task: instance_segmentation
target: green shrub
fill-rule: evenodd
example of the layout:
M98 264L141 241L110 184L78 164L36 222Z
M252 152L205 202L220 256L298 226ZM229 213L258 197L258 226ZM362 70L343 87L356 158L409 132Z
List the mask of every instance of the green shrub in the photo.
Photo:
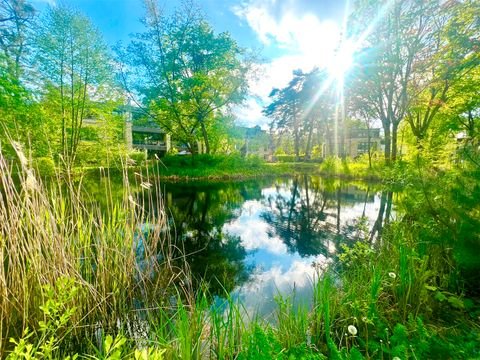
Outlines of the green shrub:
M38 171L41 176L45 176L50 177L55 175L56 167L55 168L55 163L53 159L49 157L41 157L34 160L34 166Z
M132 151L128 153L128 159L132 164L137 165L141 165L147 158L146 153L143 151Z

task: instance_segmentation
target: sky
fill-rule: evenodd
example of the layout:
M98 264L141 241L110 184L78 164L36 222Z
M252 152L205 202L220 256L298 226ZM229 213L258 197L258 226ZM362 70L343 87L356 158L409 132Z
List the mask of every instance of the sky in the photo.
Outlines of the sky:
M266 129L269 120L262 115L262 108L269 103L268 96L272 89L285 86L292 77L292 72L297 69L308 71L316 66L329 68L335 66L335 52L341 36L341 26L346 8L346 0L197 0L198 4L202 7L208 20L217 32L228 31L240 46L259 50L263 63L260 67L258 79L250 82L251 95L247 99L244 106L235 108L237 123L247 126L259 125ZM60 3L73 7L88 16L101 32L109 45L113 46L119 42L128 43L130 34L143 31L143 26L140 21L144 14L143 0L30 0L40 13L48 6ZM178 4L179 0L158 0L167 11Z

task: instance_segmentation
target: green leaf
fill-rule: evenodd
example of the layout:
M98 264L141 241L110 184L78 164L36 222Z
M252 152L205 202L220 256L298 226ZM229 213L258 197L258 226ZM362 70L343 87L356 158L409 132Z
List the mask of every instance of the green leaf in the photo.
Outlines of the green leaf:
M457 309L464 309L465 306L464 305L463 301L459 298L455 296L449 296L448 299L448 303L453 307Z
M435 295L435 299L441 302L445 301L447 298L442 292L438 291L437 291Z

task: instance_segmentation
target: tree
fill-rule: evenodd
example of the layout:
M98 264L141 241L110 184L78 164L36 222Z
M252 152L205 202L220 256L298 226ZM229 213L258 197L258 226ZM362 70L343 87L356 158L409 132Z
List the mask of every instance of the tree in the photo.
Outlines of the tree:
M74 165L81 134L84 119L89 115L95 103L95 99L99 99L109 79L109 60L106 47L98 31L91 23L89 19L77 12L68 8L60 6L54 8L50 8L43 21L36 40L36 59L39 65L40 75L43 81L43 104L46 114L52 119L60 133L60 153L67 169Z
M29 28L35 14L33 7L24 0L0 0L0 52L1 50L0 62L1 66L5 65L10 75L16 79L20 79L22 68L22 62L27 52L27 41Z
M124 70L122 74L126 90L135 91L137 96L141 98L142 108L162 126L188 145L193 152L193 145L199 138L203 139L207 154L211 151L210 138L218 122L228 111L231 106L243 102L247 88L247 73L250 67L243 51L228 33L216 34L204 18L200 10L190 2L186 2L169 17L162 13L154 0L146 0L147 15L144 21L147 31L136 35L126 50L119 50L120 60L126 64L129 71Z
M317 135L325 134L326 140L330 142L330 147L332 147L332 130L331 122L334 109L334 101L327 73L323 70L315 69L309 73L305 74L305 78L300 95L302 106L304 125L307 138L305 149L305 155L308 160L310 158L314 141L313 135L316 130Z
M369 112L382 122L385 135L385 161L389 163L396 160L397 154L397 141L398 127L407 114L411 100L408 91L413 79L417 65L430 50L434 44L432 37L434 30L431 25L434 20L439 6L438 1L409 0L403 1L398 0L387 2L372 0L358 0L351 17L351 32L363 40L362 47L357 56L359 62L353 72L352 89L356 89L357 96L361 99L360 106L369 108Z
M24 144L29 143L29 149L34 151L37 156L43 139L38 129L40 122L37 108L32 98L31 93L24 85L26 65L27 59L31 49L32 34L31 29L35 14L33 7L24 0L0 0L0 140L3 144L3 152L13 154L13 149L9 146L11 141L14 140Z
M300 92L302 88L305 77L304 73L298 70L293 73L294 77L286 87L282 89L273 89L269 95L272 101L264 110L263 113L268 117L272 118L271 127L272 131L277 131L281 133L287 132L293 135L295 156L297 161L299 160L300 152L300 141L302 129L301 112L302 108L301 101Z
M325 133L328 141L332 144L331 138L332 134L330 122L333 111L333 99L331 92L330 85L326 72L318 69L315 69L308 73L298 70L293 73L294 77L286 87L282 89L273 89L270 95L272 102L264 109L263 113L272 119L271 126L271 130L280 134L288 134L292 136L294 141L294 150L297 161L300 156L300 152L304 151L306 159L310 158L314 141L313 136L315 132L319 135Z
M412 100L411 105L406 118L419 147L422 147L422 142L435 118L447 110L449 104L458 103L459 98L471 97L471 92L461 84L467 82L471 86L475 87L475 82L472 76L480 63L480 57L477 50L480 44L479 40L478 19L474 14L478 14L480 6L477 2L467 1L461 3L451 2L442 5L433 25L435 29L432 38L433 45L430 53L425 54L423 62L419 62L416 70L417 74L409 89Z
M365 127L367 131L367 151L369 163L369 168L372 169L372 154L373 152L371 139L372 135L372 130L375 123L375 114L370 107L362 106L362 99L358 97L355 93L346 95L348 112L356 119L360 121L361 125ZM362 126L357 126L360 128Z

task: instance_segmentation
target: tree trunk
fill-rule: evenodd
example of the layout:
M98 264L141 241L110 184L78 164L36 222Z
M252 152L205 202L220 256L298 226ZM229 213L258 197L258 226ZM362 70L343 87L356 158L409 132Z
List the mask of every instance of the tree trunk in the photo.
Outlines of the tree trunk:
M397 149L398 129L398 123L393 123L392 130L391 139L392 137L391 148L391 158L392 162L395 162L397 157Z
M294 138L295 145L294 143L295 151L295 161L299 161L299 133L298 129L295 129L295 135L294 133L295 139Z
M341 120L340 121L340 127L339 131L340 135L339 150L339 154L341 159L344 160L346 159L345 142L346 136L345 127L343 119Z
M311 118L310 121L309 132L307 140L306 151L305 155L306 159L310 159L311 155L311 144L312 140L313 124L313 118Z
M385 137L385 148L384 152L385 160L386 165L389 165L391 160L391 137L390 124L388 124L388 127L385 123L383 126L384 127Z
M205 143L205 152L206 154L210 154L210 148L207 131L206 130L205 124L202 120L201 122L201 127L203 139Z
M367 135L368 139L368 151L369 169L373 168L372 167L372 159L371 142L371 134L370 129L371 128L367 127L367 131L368 131Z

